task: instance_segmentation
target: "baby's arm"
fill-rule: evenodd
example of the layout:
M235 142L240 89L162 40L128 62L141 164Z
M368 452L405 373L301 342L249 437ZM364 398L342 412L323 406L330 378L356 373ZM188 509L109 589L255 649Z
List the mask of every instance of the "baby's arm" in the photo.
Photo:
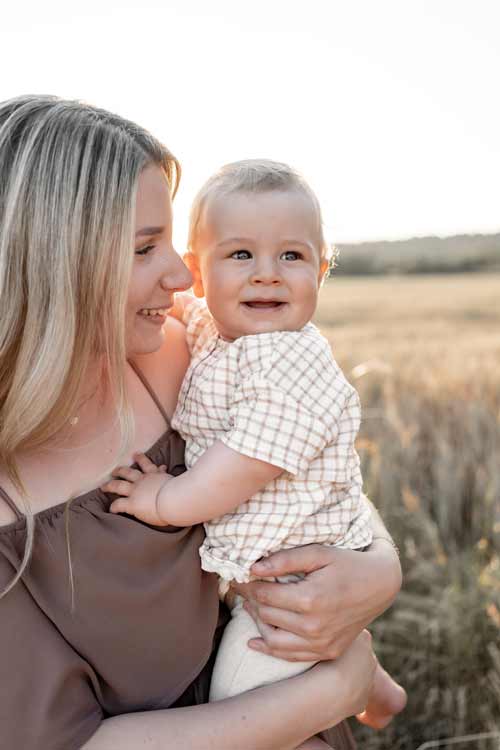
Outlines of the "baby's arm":
M164 525L189 526L216 518L233 510L282 473L282 468L236 452L220 441L216 441L200 458L190 470L174 479L158 469L142 454L137 454L136 459L142 471L135 470L129 467L121 467L114 472L114 479L107 483L102 489L123 496L111 505L110 510L115 513L127 513L153 525Z

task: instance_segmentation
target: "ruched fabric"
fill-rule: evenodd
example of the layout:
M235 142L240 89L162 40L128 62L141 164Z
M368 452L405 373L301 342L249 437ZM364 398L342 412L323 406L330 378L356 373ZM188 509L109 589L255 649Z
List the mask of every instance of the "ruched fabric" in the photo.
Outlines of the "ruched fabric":
M0 602L0 746L25 750L78 750L96 730L103 718L119 714L206 701L209 677L204 669L211 655L218 618L217 578L201 570L198 551L204 535L202 527L151 527L129 517L107 512L113 497L97 489L73 500L67 512L64 502L37 514L33 558L23 578ZM12 578L22 558L25 540L25 520L21 519L0 529L0 588L4 588ZM146 455L157 464L165 464L171 474L183 472L183 441L169 428ZM68 528L74 581L74 603L73 608L68 564L66 524Z
M218 608L217 577L201 570L198 550L204 539L203 527L152 527L127 516L108 513L113 496L96 489L73 500L67 510L64 502L36 514L35 542L31 562L21 581L0 601L0 747L19 750L79 750L94 733L104 718L134 711L186 706L206 702L216 649L229 613ZM0 487L0 502L4 501L19 515L18 521L0 528L0 591L13 579L22 558L26 538L25 523L11 500ZM165 464L169 473L178 476L184 469L184 442L170 426L146 454L157 465ZM334 750L356 750L345 721L324 735ZM132 365L165 418L164 410L142 373ZM67 528L73 571L73 598L69 573Z

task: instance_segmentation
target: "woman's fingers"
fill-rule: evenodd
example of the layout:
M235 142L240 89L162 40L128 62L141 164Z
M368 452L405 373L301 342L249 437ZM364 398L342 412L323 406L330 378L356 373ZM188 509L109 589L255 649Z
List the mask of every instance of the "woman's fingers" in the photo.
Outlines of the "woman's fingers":
M279 551L255 563L252 567L252 574L259 577L275 577L282 576L293 573L310 573L332 562L332 548L316 544L312 544L301 547Z
M258 605L253 602L246 602L244 606L256 622L259 621L267 625L285 630L299 636L308 638L317 635L313 624L307 619L300 614L286 610L264 605Z
M295 582L284 583L261 581L255 581L245 584L232 583L232 588L235 592L241 594L246 600L254 600L260 605L267 605L287 610L301 614L312 612L316 605L315 598L315 588L306 579Z
M244 606L256 622L262 622L267 625L280 629L303 639L304 649L320 660L335 659L349 646L359 633L364 623L354 622L347 627L341 629L325 628L321 616L311 614L307 616L285 610L259 605L252 601L247 601ZM289 641L290 648L296 648L296 641Z
M319 657L310 647L306 640L286 631L268 625L257 620L257 626L263 638L251 639L248 645L252 648L261 652L280 658L291 661L317 661Z
M251 649L267 655L287 661L300 662L308 662L312 664L319 661L318 656L308 651L303 651L285 652L278 649L272 649L268 647L262 639L255 639L248 642L248 644Z

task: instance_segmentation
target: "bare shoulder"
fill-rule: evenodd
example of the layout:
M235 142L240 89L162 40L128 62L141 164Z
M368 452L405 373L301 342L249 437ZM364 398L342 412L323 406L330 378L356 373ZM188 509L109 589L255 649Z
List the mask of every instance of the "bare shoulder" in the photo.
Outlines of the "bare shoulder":
M5 526L17 520L17 517L14 512L7 503L0 493L0 527ZM7 489L8 481L5 475L0 468L0 487ZM9 489L10 492L10 486Z
M190 360L190 356L186 340L186 327L172 317L168 317L165 326L165 339L161 348L153 353L136 357L135 361L157 394L169 414L173 414L182 381Z
M0 527L8 525L16 521L17 519L16 515L0 496Z

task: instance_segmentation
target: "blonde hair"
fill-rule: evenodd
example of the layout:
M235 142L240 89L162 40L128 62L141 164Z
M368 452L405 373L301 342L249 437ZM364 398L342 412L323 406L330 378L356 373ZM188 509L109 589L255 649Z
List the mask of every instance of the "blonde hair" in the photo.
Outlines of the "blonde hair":
M318 242L321 259L332 259L333 247L326 242L323 231L321 210L319 202L314 192L301 174L285 163L264 159L250 159L230 163L223 166L205 182L196 195L191 207L189 223L188 246L192 252L195 247L203 212L210 198L225 197L238 192L247 193L262 193L274 191L298 191L308 198L317 217Z
M15 461L19 452L39 447L57 435L74 413L87 365L100 355L103 361L104 373L118 409L123 448L132 434L133 420L125 389L125 309L133 255L135 199L139 174L147 164L154 163L163 169L174 196L181 172L176 158L145 130L118 116L86 104L50 96L24 96L0 103L0 463L13 484L25 495ZM34 519L27 500L23 499L27 526L27 540L22 564L4 594L18 581L27 565L33 545Z

